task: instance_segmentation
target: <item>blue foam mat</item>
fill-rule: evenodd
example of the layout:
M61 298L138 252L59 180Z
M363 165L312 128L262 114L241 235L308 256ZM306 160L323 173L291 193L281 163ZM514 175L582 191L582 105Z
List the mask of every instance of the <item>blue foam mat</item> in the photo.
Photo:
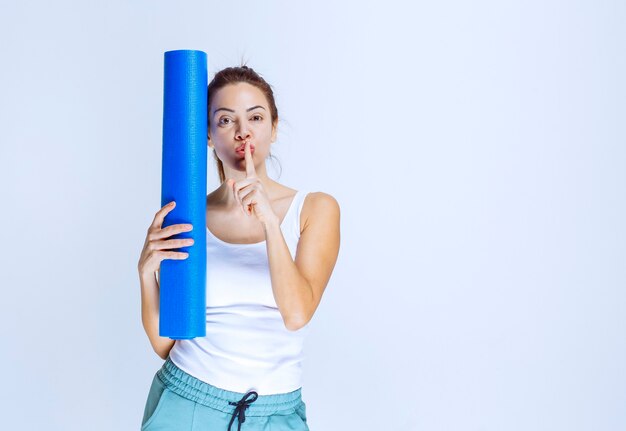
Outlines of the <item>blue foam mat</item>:
M160 294L160 310L159 335L173 339L189 339L206 335L206 243L207 147L207 58L206 52L194 50L177 50L164 52L163 146L162 151L162 184L161 207L174 200L177 206L165 216L162 228L178 223L192 223L193 231L179 233L169 238L194 238L194 245L172 250L189 252L189 256L182 260L164 259L161 263L159 276Z

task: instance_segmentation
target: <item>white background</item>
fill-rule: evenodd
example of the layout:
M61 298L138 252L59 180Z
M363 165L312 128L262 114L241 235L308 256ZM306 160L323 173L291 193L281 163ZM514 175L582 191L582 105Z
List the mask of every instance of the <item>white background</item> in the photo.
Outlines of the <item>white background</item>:
M341 205L341 247L338 262L307 337L303 390L310 430L461 430L465 431L626 430L626 84L626 7L624 1L369 1L347 2L314 1L111 1L4 1L0 7L0 38L2 42L0 114L1 252L0 352L3 430L138 430L151 380L163 361L153 352L142 326L137 264L147 229L160 205L163 75L163 52L175 49L201 49L209 55L209 78L221 68L246 62L273 86L281 119L279 138L272 150L281 164L267 163L270 176L289 187L330 193ZM218 186L217 168L209 158L209 191Z

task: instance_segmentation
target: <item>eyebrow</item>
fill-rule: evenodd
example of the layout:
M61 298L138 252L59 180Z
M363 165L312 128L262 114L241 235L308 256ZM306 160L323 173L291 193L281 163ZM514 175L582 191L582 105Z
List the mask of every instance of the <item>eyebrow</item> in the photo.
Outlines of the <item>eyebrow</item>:
M234 113L235 111L231 109L223 107L222 107L214 110L213 114L214 116L217 112L218 111L222 110L232 112ZM248 112L254 109L259 108L265 109L264 107L260 105L256 105L247 109L246 112Z

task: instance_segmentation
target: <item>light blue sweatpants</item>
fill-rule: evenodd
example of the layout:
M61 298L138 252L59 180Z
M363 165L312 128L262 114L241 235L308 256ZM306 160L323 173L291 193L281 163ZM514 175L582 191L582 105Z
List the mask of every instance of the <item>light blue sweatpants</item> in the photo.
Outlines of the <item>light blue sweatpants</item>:
M233 392L216 387L200 380L178 368L168 357L161 369L157 371L152 382L145 407L141 430L148 431L309 431L306 416L306 406L301 396L301 388L288 393L267 395L259 395L253 391L246 393Z

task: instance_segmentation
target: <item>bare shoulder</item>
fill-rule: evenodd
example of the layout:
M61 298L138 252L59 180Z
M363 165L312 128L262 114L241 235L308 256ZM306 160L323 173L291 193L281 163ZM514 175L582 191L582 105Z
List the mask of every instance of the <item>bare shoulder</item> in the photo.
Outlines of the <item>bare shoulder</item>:
M340 217L340 207L338 201L330 194L319 191L308 193L303 203L301 214L301 232L303 232L314 220L323 223L331 223L334 221L338 222Z

